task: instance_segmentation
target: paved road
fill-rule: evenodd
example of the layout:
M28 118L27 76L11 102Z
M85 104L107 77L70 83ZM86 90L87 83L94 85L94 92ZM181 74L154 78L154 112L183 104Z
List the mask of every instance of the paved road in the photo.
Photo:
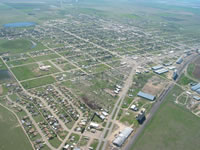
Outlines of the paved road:
M143 131L144 129L148 124L152 118L159 108L162 103L164 102L165 98L168 94L173 88L176 82L174 83L172 82L161 94L159 98L158 98L156 103L153 106L146 121L142 124L133 137L131 137L131 138L128 142L123 149L126 150L130 150L132 146L136 141L136 140ZM199 56L194 54L195 55L190 56L190 57L183 65L182 64L178 70L179 74L179 76L177 80L178 82L178 80L186 67L186 66Z

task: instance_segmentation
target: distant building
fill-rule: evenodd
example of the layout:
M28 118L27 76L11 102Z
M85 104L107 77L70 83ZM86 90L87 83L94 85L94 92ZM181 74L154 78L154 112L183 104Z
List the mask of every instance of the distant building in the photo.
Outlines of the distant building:
M150 94L142 92L141 90L137 95L138 96L146 99L152 101L154 101L156 97Z
M175 71L174 71L172 76L173 80L176 80L178 78L178 74L176 69Z
M152 70L155 70L153 71L158 70L163 68L163 66L159 65L157 66L152 67Z
M198 96L193 96L194 99L198 101L200 101L200 97Z
M183 58L181 56L176 62L177 64L181 64L183 62Z
M138 111L138 107L137 109L136 105L133 105L129 108L134 111Z
M200 89L200 83L197 84L191 87L191 90L195 91L199 89Z
M92 128L98 128L99 126L99 124L92 122L90 124L91 129Z
M164 69L154 70L155 74L156 73L160 75L164 73L168 72L168 70L163 68Z
M145 113L146 112L143 112L139 113L136 117L136 118L139 124L144 124L142 123L146 120Z
M117 136L113 142L113 144L119 147L121 147L126 140L131 134L133 131L133 129L129 127L126 128Z

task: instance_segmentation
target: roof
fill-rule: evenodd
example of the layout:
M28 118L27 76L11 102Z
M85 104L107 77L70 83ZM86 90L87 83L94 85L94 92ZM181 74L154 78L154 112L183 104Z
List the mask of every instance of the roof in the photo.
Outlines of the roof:
M164 69L155 70L154 72L158 74L162 74L168 72L168 70L163 68Z
M181 64L183 62L183 58L181 56L176 62L177 64Z
M150 94L146 93L145 93L141 91L136 95L146 99L153 101L155 98L156 97Z
M197 84L191 87L191 90L195 91L200 88L200 83Z
M130 135L132 133L133 129L129 127L125 128L117 137L118 138L115 138L114 142L113 140L113 144L117 145L117 146L121 147L122 145L125 141Z
M198 101L200 100L200 97L196 96L193 96L194 99Z
M157 70L163 68L163 66L160 65L152 67L153 70Z

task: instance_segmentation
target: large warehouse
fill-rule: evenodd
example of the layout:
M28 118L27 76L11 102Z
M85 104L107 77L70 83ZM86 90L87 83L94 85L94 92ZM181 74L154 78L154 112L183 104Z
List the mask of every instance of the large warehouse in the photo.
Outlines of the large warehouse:
M152 101L154 101L156 97L150 94L142 92L141 90L137 95L138 96L146 99Z
M131 134L133 131L133 129L129 127L126 128L117 136L113 142L113 144L119 147L121 147L126 140Z

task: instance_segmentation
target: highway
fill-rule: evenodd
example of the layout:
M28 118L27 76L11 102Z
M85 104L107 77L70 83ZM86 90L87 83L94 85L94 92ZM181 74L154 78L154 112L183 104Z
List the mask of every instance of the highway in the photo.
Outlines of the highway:
M178 70L179 77L177 78L176 82L173 82L169 84L167 88L165 88L163 92L161 94L157 100L157 102L155 102L152 108L149 113L149 115L146 120L139 128L134 135L134 136L131 137L128 142L122 149L127 150L131 150L132 145L136 142L136 140L143 131L145 127L146 127L153 117L159 108L162 103L164 102L165 98L168 94L173 88L175 84L178 80L184 71L187 65L197 58L200 55L194 54L190 56L189 57L187 61L186 59L186 61L183 65L182 64Z

